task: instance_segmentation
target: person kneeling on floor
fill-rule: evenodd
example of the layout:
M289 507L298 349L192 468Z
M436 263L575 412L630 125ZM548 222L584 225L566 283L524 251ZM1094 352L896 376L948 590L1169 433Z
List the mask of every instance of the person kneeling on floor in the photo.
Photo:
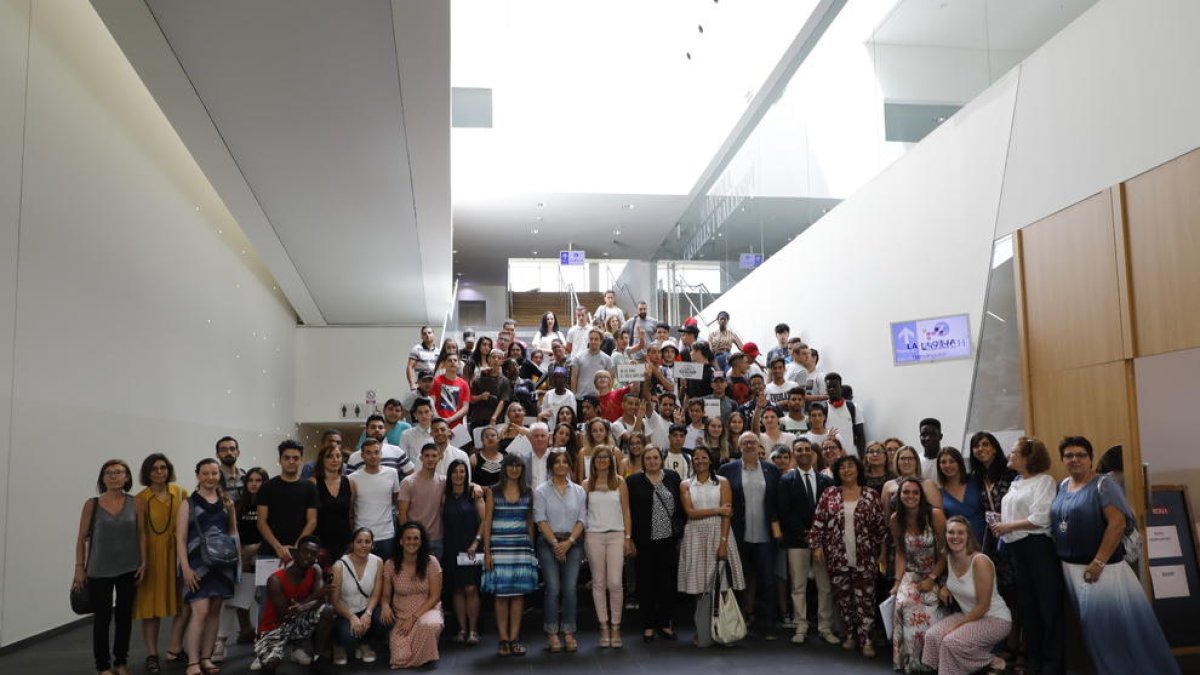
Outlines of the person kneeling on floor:
M321 670L329 661L327 654L333 614L320 566L316 564L320 549L319 538L309 535L301 538L294 552L292 565L273 573L267 583L267 602L263 608L259 629L259 635L254 645L255 660L263 672L273 673L286 656L289 644L315 638L316 667ZM293 660L308 664L309 658L298 646L293 653Z

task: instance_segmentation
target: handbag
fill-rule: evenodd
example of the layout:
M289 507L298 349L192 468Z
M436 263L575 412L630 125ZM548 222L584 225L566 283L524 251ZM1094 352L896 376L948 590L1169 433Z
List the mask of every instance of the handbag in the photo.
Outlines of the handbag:
M86 586L76 589L72 583L69 596L70 606L73 612L79 615L86 615L94 613L90 593ZM85 540L85 560L84 564L85 570L90 557L91 539L93 534L96 516L96 509L100 508L98 502L98 498L92 498L93 507Z
M732 587L730 566L727 560L718 564L717 573L714 578L713 595L713 608L711 620L711 634L713 642L724 645L731 645L743 639L746 635L746 625ZM723 577L727 586L723 591L721 582Z
M662 498L656 488L652 484L651 488L655 497L667 512L671 525L671 535L673 539L679 539L683 536L684 524L681 519L677 517L678 505L674 512Z
M200 528L195 515L195 508L189 504L189 521L198 533L200 558L208 568L237 566L240 559L240 552L237 539L229 534L220 532L213 528L206 532Z

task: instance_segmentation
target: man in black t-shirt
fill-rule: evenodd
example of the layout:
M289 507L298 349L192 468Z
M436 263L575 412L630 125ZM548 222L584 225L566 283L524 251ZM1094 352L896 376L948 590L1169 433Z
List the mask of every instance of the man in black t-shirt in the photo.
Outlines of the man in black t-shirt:
M295 441L288 439L279 444L278 450L281 473L261 487L257 499L257 526L263 538L262 547L272 549L283 566L292 563L291 549L299 539L314 532L317 520L318 498L315 484L300 479L300 474L303 446Z

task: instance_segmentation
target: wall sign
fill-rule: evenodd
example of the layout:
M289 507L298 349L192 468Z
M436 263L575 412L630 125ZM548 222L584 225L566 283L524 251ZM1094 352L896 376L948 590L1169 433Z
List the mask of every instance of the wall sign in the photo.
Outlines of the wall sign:
M565 266L581 266L586 264L586 255L584 250L573 250L569 251L560 251L560 265Z
M951 316L909 321L892 322L890 326L890 335L895 365L905 365L945 360L970 358L972 353L969 314L960 314Z
M742 253L739 258L739 269L754 269L761 265L763 261L763 254L759 253Z

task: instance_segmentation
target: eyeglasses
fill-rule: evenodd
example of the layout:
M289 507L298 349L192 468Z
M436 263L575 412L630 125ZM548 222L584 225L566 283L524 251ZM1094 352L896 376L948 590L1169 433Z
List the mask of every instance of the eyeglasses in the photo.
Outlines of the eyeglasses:
M866 454L883 454L884 451L879 449L868 449L867 451L866 449Z
M104 477L123 477L127 475L127 472L123 469L109 469L104 471Z
M1064 461L1076 460L1087 459L1089 456L1085 453L1066 453L1062 455Z

